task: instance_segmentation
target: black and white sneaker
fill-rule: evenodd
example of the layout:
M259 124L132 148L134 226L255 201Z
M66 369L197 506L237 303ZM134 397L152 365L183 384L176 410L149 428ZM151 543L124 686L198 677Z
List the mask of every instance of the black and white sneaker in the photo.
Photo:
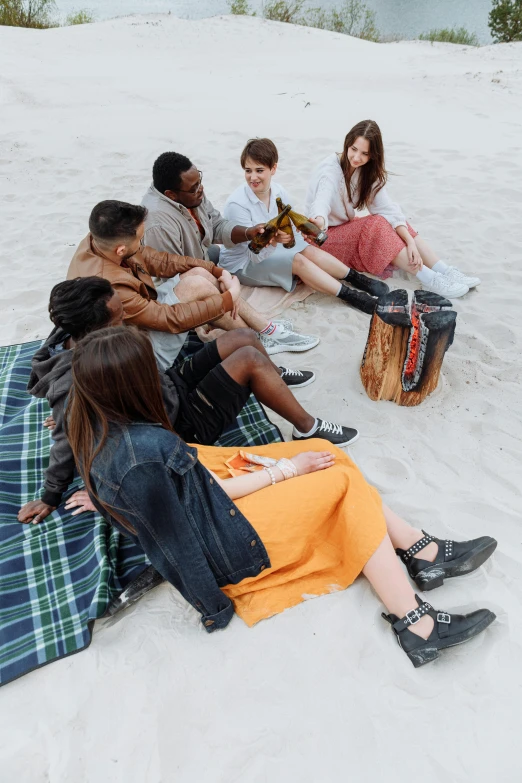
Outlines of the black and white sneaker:
M294 370L280 366L279 369L282 371L280 376L287 386L294 388L307 386L315 381L316 377L312 371L306 371Z
M359 439L359 433L356 429L347 427L323 420L319 418L317 420L318 425L315 431L310 435L303 435L297 431L294 426L292 435L292 439L296 441L305 441L314 438L321 438L327 440L333 445L340 447L351 445Z

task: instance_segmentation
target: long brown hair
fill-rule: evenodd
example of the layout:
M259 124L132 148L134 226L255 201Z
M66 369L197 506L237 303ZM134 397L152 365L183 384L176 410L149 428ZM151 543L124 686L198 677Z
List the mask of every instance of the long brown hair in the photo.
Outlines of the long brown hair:
M348 198L352 200L350 185L354 171L350 172L350 165L348 157L348 150L355 142L360 136L369 142L369 159L367 163L357 169L359 173L358 187L354 197L353 205L355 209L367 208L377 193L383 188L387 181L388 174L385 167L383 140L380 129L376 122L372 120L365 120L356 124L346 135L340 161L346 183Z
M172 430L162 399L157 366L148 335L131 326L106 328L92 332L78 342L73 352L72 365L73 387L66 414L67 435L80 473L88 491L94 495L102 507L130 531L135 532L131 524L121 516L118 510L103 503L97 496L92 486L90 472L94 459L104 446L108 434L109 424L142 421L161 424L167 430Z

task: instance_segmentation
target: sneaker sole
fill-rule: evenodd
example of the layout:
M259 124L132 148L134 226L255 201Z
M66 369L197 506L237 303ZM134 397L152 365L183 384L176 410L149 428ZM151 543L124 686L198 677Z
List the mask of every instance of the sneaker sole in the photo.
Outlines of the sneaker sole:
M317 342L311 344L303 345L283 345L279 344L275 346L268 348L265 345L265 349L268 355L274 355L279 353L294 352L304 352L310 350L314 348L319 344L320 340L318 338Z
M425 569L418 574L414 580L418 587L424 592L429 591L441 586L445 579L461 576L471 573L481 566L493 553L497 546L497 541L491 538L489 541L485 541L469 554L447 564L440 564L430 569Z
M292 440L299 442L305 442L314 438L318 438L338 447L345 447L354 444L360 437L359 431L356 436L349 440L344 442L338 443L334 443L328 440L327 438L316 435L315 434L307 438L295 438L292 434Z
M287 385L289 389L299 388L303 388L309 385L314 382L316 379L315 373L311 378L305 381L300 383L290 384L285 384Z
M461 293L455 294L450 294L446 293L442 294L438 291L424 284L422 284L423 289L431 292L448 299L452 299L459 298L463 296L469 292L469 287Z
M449 643L444 640L439 640L435 644L431 643L423 647L407 652L408 657L415 668L418 668L437 659L441 650L462 644L470 640L478 635L486 629L496 619L496 615L490 611L486 617L471 628L464 632L453 637Z

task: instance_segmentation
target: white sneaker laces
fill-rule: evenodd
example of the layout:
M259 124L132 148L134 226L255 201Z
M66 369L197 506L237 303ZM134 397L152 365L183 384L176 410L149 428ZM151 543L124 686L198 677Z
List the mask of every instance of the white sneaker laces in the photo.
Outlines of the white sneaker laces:
M322 431L331 433L335 435L342 435L342 426L334 423L322 420L318 431L320 432Z
M302 372L298 370L293 370L289 368L282 368L281 367L282 371L281 377L289 376L304 377Z

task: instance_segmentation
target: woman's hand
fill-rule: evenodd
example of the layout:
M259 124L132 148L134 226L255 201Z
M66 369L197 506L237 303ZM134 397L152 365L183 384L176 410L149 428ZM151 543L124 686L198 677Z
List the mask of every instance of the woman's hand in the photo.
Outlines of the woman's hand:
M291 458L291 460L297 469L298 475L303 475L332 467L335 463L335 455L329 452L315 452L311 451L301 453Z
M280 243L286 245L292 241L293 237L289 234L279 229L276 234L271 241L271 244L276 245Z
M308 220L322 230L324 229L326 223L325 219L321 216L316 216L315 218L309 217ZM300 232L302 237L307 243L317 247L314 237L312 237L301 232Z
M48 505L41 500L36 500L26 503L19 511L17 517L19 522L24 523L31 523L36 524L45 519L48 515L54 511L56 507Z
M423 263L422 258L416 245L413 240L407 244L408 263L412 274L415 274L421 270Z
M77 510L72 512L73 517L74 516L86 511L97 511L96 507L92 503L86 490L79 490L72 495L67 501L64 509L69 510L75 507Z

